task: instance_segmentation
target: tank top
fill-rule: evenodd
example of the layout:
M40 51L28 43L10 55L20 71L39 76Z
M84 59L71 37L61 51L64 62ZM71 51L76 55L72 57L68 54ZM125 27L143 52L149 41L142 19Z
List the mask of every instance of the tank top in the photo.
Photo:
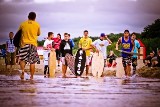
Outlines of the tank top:
M127 42L126 40L125 42L124 37L122 37L122 50L124 51L131 52L132 48L132 45L131 38L130 36ZM122 53L122 57L125 58L131 55L124 53Z

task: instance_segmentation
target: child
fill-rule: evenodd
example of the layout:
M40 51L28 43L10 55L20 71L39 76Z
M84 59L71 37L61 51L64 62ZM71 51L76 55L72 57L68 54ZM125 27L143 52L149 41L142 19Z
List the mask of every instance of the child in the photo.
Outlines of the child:
M50 51L54 51L53 47L52 49L54 41L52 39L54 35L53 32L48 32L48 37L44 43L43 48L44 48L44 52L43 57L44 55L44 77L46 78L47 77L46 72L48 68L48 72L47 73L49 78L49 72L48 59Z
M114 67L112 68L116 67L117 64L115 60L116 60L116 57L113 51L110 51L110 53L107 57L107 66L110 67Z

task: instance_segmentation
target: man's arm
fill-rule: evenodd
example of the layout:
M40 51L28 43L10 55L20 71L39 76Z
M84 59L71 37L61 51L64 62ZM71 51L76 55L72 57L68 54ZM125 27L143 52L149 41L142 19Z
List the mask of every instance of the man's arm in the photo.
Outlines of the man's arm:
M108 38L107 34L105 37L106 39L109 43L110 44L112 44L112 41Z
M40 27L38 29L37 36L39 36L41 32Z
M81 38L78 45L80 49L81 48L82 48Z
M122 38L119 38L116 44L116 49L117 51L119 46L122 42Z

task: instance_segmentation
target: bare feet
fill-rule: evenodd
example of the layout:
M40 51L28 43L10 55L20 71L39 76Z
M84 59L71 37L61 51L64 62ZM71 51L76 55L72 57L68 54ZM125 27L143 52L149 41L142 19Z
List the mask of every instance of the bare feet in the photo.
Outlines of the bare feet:
M63 75L62 78L67 78L67 76L65 75Z
M23 81L24 77L24 72L22 72L20 76L20 77Z
M33 80L33 76L30 76L30 80Z

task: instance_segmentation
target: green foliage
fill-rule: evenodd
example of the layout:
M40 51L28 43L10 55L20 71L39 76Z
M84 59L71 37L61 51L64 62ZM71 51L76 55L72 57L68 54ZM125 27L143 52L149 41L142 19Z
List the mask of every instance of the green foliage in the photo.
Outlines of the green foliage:
M0 44L0 49L5 49L6 48L6 44L2 44L1 46Z
M154 20L156 21L150 25L146 26L143 31L142 34L144 39L145 38L153 38L160 37L160 19L156 19L158 20Z
M43 46L43 45L45 41L46 40L41 40L43 41L36 41L38 42L38 46Z
M142 41L145 45L147 50L147 56L152 50L156 52L158 47L159 50L160 48L160 38L156 37L158 38L154 38L146 39L147 38L142 39Z

